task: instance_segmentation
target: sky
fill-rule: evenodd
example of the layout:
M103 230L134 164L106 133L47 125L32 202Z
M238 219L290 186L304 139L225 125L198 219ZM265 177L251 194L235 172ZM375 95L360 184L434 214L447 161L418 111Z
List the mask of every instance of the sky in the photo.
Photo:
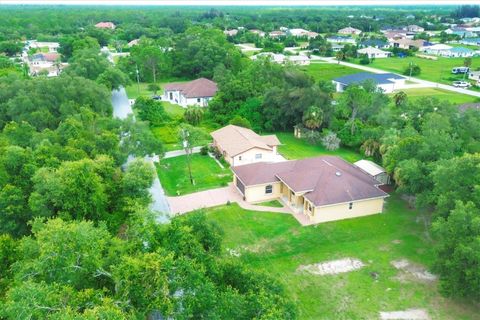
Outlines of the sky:
M392 5L440 5L479 4L479 0L396 0L135 0L67 0L0 0L0 5L13 4L37 4L35 5L48 4L79 5L171 5L190 5L225 6L233 5L234 6L263 6L267 5L276 6L329 6L368 5L380 5L378 6Z

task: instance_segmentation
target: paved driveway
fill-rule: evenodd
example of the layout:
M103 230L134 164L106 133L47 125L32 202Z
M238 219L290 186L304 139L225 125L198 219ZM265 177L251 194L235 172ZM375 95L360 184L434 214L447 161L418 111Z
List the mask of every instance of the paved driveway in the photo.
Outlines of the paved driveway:
M172 214L181 214L200 209L205 208L213 207L221 205L225 205L228 201L233 202L237 202L241 199L239 194L230 186L221 188L213 189L176 197L167 197L167 198Z

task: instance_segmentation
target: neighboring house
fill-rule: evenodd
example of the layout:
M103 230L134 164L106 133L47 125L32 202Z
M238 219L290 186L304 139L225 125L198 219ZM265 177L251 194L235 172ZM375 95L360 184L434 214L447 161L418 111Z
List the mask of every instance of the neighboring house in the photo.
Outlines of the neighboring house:
M420 50L428 54L436 55L444 57L471 57L475 55L475 51L472 50L467 48L461 47L453 47L443 44L438 44L430 46L424 47Z
M443 56L444 55L450 50L454 47L448 45L442 44L434 44L434 45L423 47L420 50L428 54L437 55Z
M29 72L31 76L36 76L45 73L49 77L58 76L61 72L68 64L60 62L60 54L56 53L37 53L27 58L26 62L29 68Z
M95 25L96 28L105 29L109 29L113 30L117 27L116 26L113 22L100 22Z
M391 93L395 90L402 89L405 85L406 78L402 76L391 73L377 74L365 72L353 74L337 78L332 81L335 86L337 92L343 92L349 85L356 84L360 84L366 81L371 81L376 84L378 88L382 89L386 93Z
M252 29L248 31L252 32L250 33L256 34L260 37L265 37L266 33L263 31L256 29Z
M475 37L477 38L465 38L460 40L459 43L467 45L475 45L480 46L480 37Z
M27 41L27 49L36 49L40 51L44 49L46 49L46 51L51 53L56 52L57 52L60 45L58 42L39 42L35 40L31 40L33 41Z
M391 46L391 44L386 41L381 40L377 39L370 39L368 40L362 41L359 45L359 47L371 47L379 49L388 48L392 47Z
M344 47L344 45L340 44L332 44L331 47L333 52L337 52L341 51Z
M477 85L480 85L480 71L470 71L468 77L468 79L475 81Z
M279 161L280 158L277 153L277 146L281 144L276 135L261 136L249 129L233 125L228 125L211 133L213 140L213 145L223 156L226 161L232 166L244 165L256 162L260 162L264 161L269 162Z
M457 35L463 38L477 37L475 36L477 36L474 32L470 31L465 28L461 28L455 27L457 28L453 28L445 30L445 33L450 34Z
M412 32L416 32L414 33L420 32L424 32L425 30L424 28L417 25L410 25L406 27L407 31Z
M354 28L350 27L346 27L346 28L341 29L336 33L343 35L359 35L363 32L361 30Z
M385 32L384 35L388 40L390 42L396 40L403 39L407 38L407 32L403 31L388 31L390 32Z
M283 31L273 31L269 33L269 37L274 38L279 37L286 36L286 33Z
M200 78L189 82L181 83L170 83L165 85L162 100L179 105L185 108L188 106L195 105L203 107L206 107L218 90L216 83L205 78Z
M385 185L390 183L390 177L384 168L380 166L372 161L363 159L358 161L353 164L363 171L371 176L381 184L385 184Z
M230 36L232 37L237 35L238 34L238 30L237 29L234 29L230 30L225 30L224 33L225 35Z
M127 47L131 48L132 47L138 45L140 43L140 39L135 39L131 41L127 44Z
M257 60L260 58L267 58L271 60L273 62L280 64L284 64L288 62L289 62L296 65L309 65L310 63L310 58L304 55L296 55L288 56L281 54L277 54L270 52L263 52L256 55L249 57L253 60Z
M234 184L247 202L255 203L277 199L285 203L297 214L304 214L312 223L318 223L364 216L383 212L384 199L389 195L378 188L379 182L355 166L338 157L332 156L323 156L314 158L273 163L267 163L263 162L233 167L234 179Z
M387 51L384 51L376 48L370 47L366 47L368 48L365 48L357 50L357 53L360 54L366 54L370 59L377 58L386 58L390 57L392 53Z
M458 106L458 108L460 112L464 112L468 110L475 110L480 111L480 103L466 103Z
M307 35L308 39L313 39L319 36L319 33L311 31L309 31Z
M295 37L304 37L308 36L309 31L304 29L299 28L295 28L293 29L289 29L285 32L289 35Z
M326 38L326 41L332 43L341 43L356 44L356 40L354 38L347 36L334 36Z
M454 47L448 51L446 57L450 57L454 58L463 57L463 58L468 57L472 57L476 55L476 53L475 51L468 48L462 47Z
M395 47L403 49L409 49L409 50L413 49L417 49L423 47L427 41L423 40L419 39L420 40L415 40L403 38L404 39L393 40L389 40L393 47Z

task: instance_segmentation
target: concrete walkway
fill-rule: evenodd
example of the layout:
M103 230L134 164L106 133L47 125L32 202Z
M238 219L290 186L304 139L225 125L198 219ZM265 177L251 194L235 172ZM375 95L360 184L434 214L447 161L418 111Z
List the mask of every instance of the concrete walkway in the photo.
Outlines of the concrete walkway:
M306 226L314 224L303 214L294 212L281 201L280 202L285 206L281 207L270 207L251 204L246 202L232 183L226 187L208 190L185 195L176 197L167 197L172 215L180 215L197 210L219 206L225 205L229 202L232 203L236 203L243 209L252 211L271 212L285 214L291 214L302 226Z
M407 77L407 79L418 84L422 87L432 87L450 91L471 96L480 97L480 92L468 90L467 89L457 88L453 86L430 81L428 81L413 77ZM353 68L359 69L365 71L375 73L388 73L388 71L383 70L366 66L340 61L340 63L334 58L330 58L315 56L315 59L327 62L327 63L338 64Z

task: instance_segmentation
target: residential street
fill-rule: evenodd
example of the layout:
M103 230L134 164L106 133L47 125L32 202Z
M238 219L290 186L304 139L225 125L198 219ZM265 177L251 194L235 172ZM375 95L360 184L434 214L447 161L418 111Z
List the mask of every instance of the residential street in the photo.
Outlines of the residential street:
M157 216L157 221L160 223L164 223L169 220L170 208L164 192L163 188L156 174L153 183L149 191L152 197L152 203L150 209L158 213L164 213ZM120 119L124 119L128 117L128 115L133 114L133 111L128 101L125 89L121 88L120 90L112 92L113 116ZM145 160L151 163L152 166L154 166L154 160L149 157L145 157ZM134 159L133 157L129 157L127 163Z
M452 86L424 80L412 77L407 80L409 80L425 87L433 87L446 90L477 97L480 97L480 92L458 88ZM376 73L387 73L387 71L375 68L350 63L341 61L339 64L345 66L362 70L369 72ZM338 64L338 61L334 58L325 58L317 56L312 56L312 60L319 60L334 64ZM417 88L418 86L414 87Z

